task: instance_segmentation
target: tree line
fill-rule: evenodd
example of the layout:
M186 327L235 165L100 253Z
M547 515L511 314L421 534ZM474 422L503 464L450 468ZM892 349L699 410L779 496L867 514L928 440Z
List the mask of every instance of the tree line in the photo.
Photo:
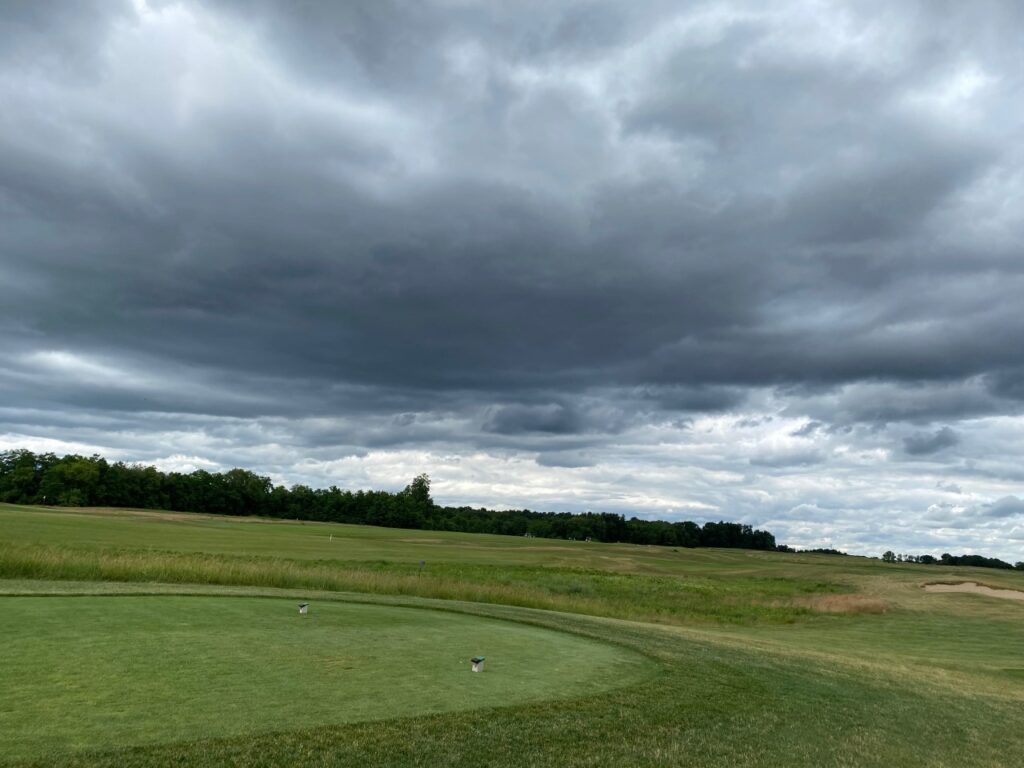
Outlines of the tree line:
M432 502L429 477L421 474L399 492L312 488L305 485L275 486L269 478L244 469L232 469L225 472L163 472L152 466L108 461L100 456L37 454L21 448L0 453L0 502L65 506L110 506L230 515L244 515L405 528L688 547L722 547L768 550L778 549L772 533L734 522L652 521L610 513L563 513L441 506Z
M884 562L911 563L930 565L959 566L982 567L1009 570L1024 570L1024 561L1019 561L1014 565L1000 559L968 554L956 556L944 552L939 558L928 554L920 555L898 554L890 550L881 555Z

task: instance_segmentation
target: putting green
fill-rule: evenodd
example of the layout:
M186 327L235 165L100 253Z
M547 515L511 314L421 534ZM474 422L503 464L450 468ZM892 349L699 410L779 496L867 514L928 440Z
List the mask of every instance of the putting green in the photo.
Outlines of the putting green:
M299 616L296 601L270 598L159 596L112 596L104 597L0 597L0 754L10 757L40 757L64 751L168 742L507 705L594 694L635 681L649 674L654 664L640 655L620 647L538 627L440 611L336 602L313 602L308 616ZM484 673L472 674L468 659L475 654L487 656Z

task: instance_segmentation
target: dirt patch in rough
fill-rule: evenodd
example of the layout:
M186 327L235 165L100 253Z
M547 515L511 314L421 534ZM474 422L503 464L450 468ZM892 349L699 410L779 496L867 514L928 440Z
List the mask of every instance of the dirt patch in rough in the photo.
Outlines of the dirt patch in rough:
M927 584L923 587L927 592L948 593L960 593L979 594L997 598L1024 601L1024 591L1008 589L993 588L973 582L963 582L954 584L944 583Z
M887 602L879 598L860 595L853 595L839 594L837 595L818 595L800 599L795 602L798 606L824 613L843 614L876 614L883 613L888 610L889 606Z

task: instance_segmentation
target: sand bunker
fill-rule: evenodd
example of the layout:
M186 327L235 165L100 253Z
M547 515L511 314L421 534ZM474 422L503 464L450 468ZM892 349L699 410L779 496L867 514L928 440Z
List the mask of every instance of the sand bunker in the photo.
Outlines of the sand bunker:
M930 584L924 585L924 589L929 592L981 594L987 596L1013 600L1024 601L1024 591L1009 589L996 589L973 582L964 582L955 584Z

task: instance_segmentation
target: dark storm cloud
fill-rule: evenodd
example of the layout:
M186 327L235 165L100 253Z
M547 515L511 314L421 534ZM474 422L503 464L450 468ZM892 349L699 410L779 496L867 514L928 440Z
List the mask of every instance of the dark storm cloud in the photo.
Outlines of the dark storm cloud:
M689 386L669 385L667 386L643 386L634 393L641 402L649 401L659 408L670 411L695 412L707 412L722 411L742 405L747 393L743 389L734 387Z
M54 76L75 80L95 75L104 41L109 28L114 23L130 21L134 14L129 0L83 0L73 3L64 3L57 0L41 0L37 2L16 2L6 4L0 17L0 63L31 71L50 70Z
M1020 6L1010 2L950 3L650 2L412 3L138 2L129 3L25 3L0 11L0 334L5 431L54 439L81 425L80 443L143 445L131 437L178 415L188 436L172 439L181 455L250 458L284 473L289 460L255 451L262 444L316 459L420 448L453 455L477 449L544 467L596 471L617 456L630 466L594 487L625 483L643 467L698 463L715 479L695 504L757 511L765 504L712 486L848 460L879 473L893 445L924 457L957 444L974 477L1013 475L962 422L1018 418L1022 404L1024 236L1019 53ZM810 508L780 485L778 513ZM706 452L690 448L716 430L734 430ZM621 502L673 506L669 492ZM1014 445L1011 428L994 426L1001 446Z
M596 463L593 455L585 451L548 451L538 456L536 461L541 466L573 469L592 466Z
M579 431L581 424L579 417L571 409L559 404L534 406L505 406L496 409L484 426L485 430L502 434L516 434L534 432L557 434L565 434Z
M994 372L989 379L989 388L993 394L1019 401L1024 401L1024 367L1017 367Z
M312 7L300 15L284 4L266 3L247 22L230 6L216 23L254 31L297 86L342 102L342 113L297 99L290 114L273 118L273 99L232 95L155 137L123 116L83 107L49 131L77 138L83 146L60 149L15 137L3 154L14 223L4 250L35 262L24 277L41 284L49 303L42 313L30 289L11 299L32 329L56 347L147 354L230 371L409 388L494 390L617 384L757 386L799 381L842 382L866 378L947 379L1004 370L1019 354L1004 338L1022 325L1017 315L980 312L992 295L961 298L977 315L955 318L931 300L964 271L920 233L940 205L991 167L1000 152L983 134L893 106L906 90L927 87L935 75L916 69L923 40L886 72L849 58L804 62L771 40L779 31L769 18L724 23L707 39L680 42L647 68L621 114L605 113L561 75L558 67L585 66L652 31L665 12L626 13L620 5L553 5L534 22L520 12L492 15L476 7ZM699 189L655 166L631 179L606 163L618 118L628 140L666 142L665 158L681 157L703 181ZM477 47L473 72L485 89L476 100L462 93L451 60L461 46ZM563 132L572 137L549 175L516 149L540 153ZM515 77L516 67L552 68L552 84ZM25 96L24 123L38 122L49 103ZM485 147L488 162L468 168L456 153ZM444 164L427 175L410 168L420 153ZM431 101L456 109L450 120L428 111ZM850 316L818 317L824 304L846 309ZM593 214L583 227L576 209L590 199ZM43 221L62 221L61 232L46 231Z
M998 518L1006 518L1011 517L1024 516L1024 500L1014 496L1006 496L990 504L984 505L981 510L981 514L987 517Z
M960 441L958 434L948 426L931 433L919 433L903 439L904 450L908 455L917 456L930 455L950 447L957 445Z
M969 378L956 381L918 382L905 383L868 381L851 383L838 387L797 387L784 389L792 401L786 412L792 415L808 415L836 426L858 423L872 423L878 425L903 422L921 425L927 425L937 421L1016 413L1020 411L1017 405L995 394L985 381L977 378Z

